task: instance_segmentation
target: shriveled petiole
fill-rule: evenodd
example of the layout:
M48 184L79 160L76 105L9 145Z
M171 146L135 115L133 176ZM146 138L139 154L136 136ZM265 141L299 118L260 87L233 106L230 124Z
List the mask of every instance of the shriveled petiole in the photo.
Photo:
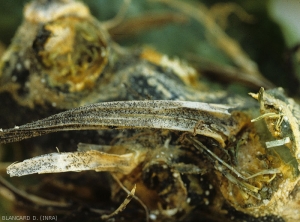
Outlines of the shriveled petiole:
M125 174L130 172L137 164L135 160L139 158L133 153L129 153L121 155L104 153L99 151L93 150L89 151L79 152L74 152L52 153L44 155L31 158L18 163L14 163L7 168L7 173L11 176L22 176L36 173L40 174L47 173L55 173L77 171L75 172L89 170L101 171L120 172Z
M165 129L192 133L212 138L218 142L223 148L225 145L225 141L232 135L239 131L242 126L243 121L239 121L236 117L229 112L230 107L224 105L182 101L156 100L158 101L134 101L110 102L94 104L77 108L57 114L35 122L0 131L0 143L6 143L13 142L58 131L81 130L93 130L117 128L124 129L146 128L159 129Z

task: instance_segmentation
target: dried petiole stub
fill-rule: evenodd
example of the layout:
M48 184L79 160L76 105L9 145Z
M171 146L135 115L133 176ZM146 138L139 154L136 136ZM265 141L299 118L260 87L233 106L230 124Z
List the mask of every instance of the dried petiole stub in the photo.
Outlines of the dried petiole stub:
M132 153L125 154L121 155L104 153L96 150L90 150L92 151L79 152L59 153L53 153L40 156L29 159L24 161L20 163L14 163L7 168L7 173L11 176L22 176L37 173L41 174L44 173L56 173L73 171L77 172L87 170L118 172L126 174L130 172L135 168L137 164L135 159L139 158Z
M223 147L225 147L226 141L232 135L236 134L244 124L244 122L239 122L237 118L228 112L229 106L223 105L202 103L198 102L176 101L167 101L169 100L155 101L150 100L148 101L138 101L112 102L93 104L69 110L35 122L16 127L12 129L4 130L0 133L0 142L5 143L12 142L53 132L72 130L85 130L83 129L93 130L117 128L130 128L134 129L141 128L163 129L194 133L196 135L206 136L214 139ZM239 114L239 119L247 118L246 115Z

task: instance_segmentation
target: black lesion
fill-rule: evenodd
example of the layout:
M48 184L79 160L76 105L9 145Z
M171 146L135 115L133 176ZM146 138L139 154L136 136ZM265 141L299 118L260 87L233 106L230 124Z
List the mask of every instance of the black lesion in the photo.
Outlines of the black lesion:
M145 99L149 99L158 100L162 99L175 100L181 98L179 97L184 97L184 94L182 94L181 89L184 86L182 82L180 82L175 78L177 80L174 80L174 77L170 78L159 75L152 76L138 75L134 75L129 79L129 83L127 83L127 87L131 87L131 90L135 91L139 96ZM150 82L152 81L157 83L157 85L151 85ZM134 97L131 99L136 99L136 95L131 95ZM177 85L177 87L173 89L173 85Z
M11 79L8 80L13 82L19 84L20 86L17 92L19 94L17 95L23 96L29 93L29 89L26 86L26 82L27 84L30 75L30 71L26 68L23 62L20 57L17 57L17 61L14 63L12 65L10 61L5 62L4 68L3 69L3 73L7 72L5 71L7 70L11 70L10 72L10 76L6 76Z
M132 76L134 77L130 78L130 83L124 83L124 85L125 85L129 95L131 94L133 100L134 99L141 99L139 98L148 99L161 99L162 97L158 91L153 87L149 86L148 82L148 78L144 76Z
M176 194L176 192L175 183L172 171L171 170L166 164L167 163L161 163L157 162L157 163L151 165L146 169L143 172L143 179L144 183L149 189L154 190L159 194L160 198L160 200L164 208L168 208L168 203L164 200L169 199L166 197L171 196Z
M45 26L41 26L38 30L35 40L33 41L32 48L36 56L36 57L41 64L43 64L42 59L40 53L40 52L44 50L44 46L46 42L52 34L52 32L46 29L45 30Z
M6 76L11 78L13 78L9 80L12 81L22 84L20 85L24 85L28 79L30 72L26 67L25 69L24 60L20 58L17 54L15 54L16 62L6 61L5 60L4 65L2 71L3 73L7 73L7 71L11 70L11 74Z

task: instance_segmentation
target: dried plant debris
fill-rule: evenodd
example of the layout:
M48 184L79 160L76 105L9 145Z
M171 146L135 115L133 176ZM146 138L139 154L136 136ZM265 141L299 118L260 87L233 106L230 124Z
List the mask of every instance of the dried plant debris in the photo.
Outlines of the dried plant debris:
M223 148L225 146L225 142L231 134L235 134L244 124L239 122L235 117L228 112L229 107L219 104L210 104L197 102L175 101L170 101L166 100L156 101L152 100L148 101L111 102L94 104L73 109L42 120L40 121L21 126L16 126L11 130L3 130L1 137L2 142L11 142L30 137L63 130L101 129L110 128L146 128L174 130L193 133L209 137L214 139L220 143ZM247 117L240 114L237 116L242 119ZM22 132L18 137L15 133L16 131Z
M216 177L214 185L221 184L220 191L225 199L236 209L256 217L273 214L289 219L285 213L287 208L295 210L293 196L299 180L298 161L285 161L288 155L292 158L297 159L297 144L295 140L297 131L289 130L289 134L284 134L284 138L289 136L292 149L288 149L286 142L280 145L286 152L278 151L267 146L265 139L282 140L270 130L274 128L280 136L287 127L282 128L282 122L292 125L285 116L290 115L290 110L280 109L280 115L273 116L274 112L269 115L265 114L264 105L261 109L261 117L254 118L249 110L241 108L230 108L219 105L192 102L168 101L129 101L127 102L114 102L90 105L61 113L39 121L10 129L0 131L0 142L10 142L57 131L91 129L98 130L110 126L125 129L142 127L147 134L143 135L139 130L129 137L123 138L112 146L89 146L94 150L65 153L54 153L32 158L20 163L15 163L8 167L8 173L12 176L20 176L35 173L49 173L86 170L107 171L116 174L118 179L128 185L137 184L137 196L139 186L148 187L152 192L156 190L159 200L156 205L150 197L140 196L141 201L158 217L178 218L182 213L187 214L191 209L189 202L189 189L183 184L183 175L189 177L210 172ZM272 100L273 107L277 107L282 103L294 104L293 100L285 97L279 90L264 91L262 88L257 97L261 105L268 103L268 95L282 95ZM174 178L169 183L170 188L162 187L158 184L154 185L152 179L157 178L161 183L169 177ZM264 118L272 118L271 122L266 121L267 128L263 128L258 120ZM162 145L162 135L165 134L174 138L174 132L178 139L166 140ZM181 119L190 124L180 128ZM197 156L187 158L188 152L197 153ZM185 162L180 159L190 159L195 159L191 162ZM137 173L141 174L141 178L130 176ZM205 166L201 163L206 159L209 164ZM164 131L153 131L154 128L160 128ZM166 188L173 190L164 194ZM269 128L269 137L265 135L268 131ZM99 151L105 149L106 153Z
M106 220L110 218L124 210L129 202L130 202L134 195L135 194L136 186L134 186L134 187L128 195L122 204L112 213L108 215L103 215L102 214L101 219Z
M104 220L114 219L128 221L193 221L202 217L204 221L261 221L265 220L282 221L296 221L300 220L299 199L299 105L292 99L287 97L281 88L266 90L262 89L256 94L250 92L251 96L231 95L227 91L212 92L204 85L195 69L179 59L171 59L147 47L131 49L123 48L112 41L107 30L118 26L124 16L125 8L121 9L116 18L111 21L102 23L91 16L88 8L82 3L70 0L35 0L25 6L24 20L0 62L0 140L1 144L17 142L19 147L24 150L38 149L35 154L31 152L12 160L16 161L6 168L10 177L37 177L40 182L27 187L27 192L12 185L0 176L0 193L30 212L43 211L49 214L68 214L61 217L63 221L76 218ZM243 71L244 75L256 79L255 85L271 86L270 82L262 77L255 64L239 45L222 31L204 6L199 5L199 10L183 2L162 0L167 4L202 23L218 47L222 48ZM96 144L90 144L80 140L84 138L97 137ZM71 145L76 139L80 141L77 152ZM75 138L70 131L76 131L84 136ZM7 150L15 147L15 143L1 147ZM10 118L14 109L19 119ZM39 137L24 142L18 142L33 137ZM50 134L57 132L53 141ZM126 1L123 7L128 7L130 1Z
M7 168L7 172L12 176L20 176L27 175L35 173L53 173L73 171L77 171L77 172L86 170L105 171L109 171L113 172L115 171L119 171L123 173L130 172L132 167L136 167L134 159L132 154L128 154L120 155L103 153L98 151L91 151L82 152L64 153L54 153L46 155L33 158L34 159L26 160L21 163L15 163L11 165Z

